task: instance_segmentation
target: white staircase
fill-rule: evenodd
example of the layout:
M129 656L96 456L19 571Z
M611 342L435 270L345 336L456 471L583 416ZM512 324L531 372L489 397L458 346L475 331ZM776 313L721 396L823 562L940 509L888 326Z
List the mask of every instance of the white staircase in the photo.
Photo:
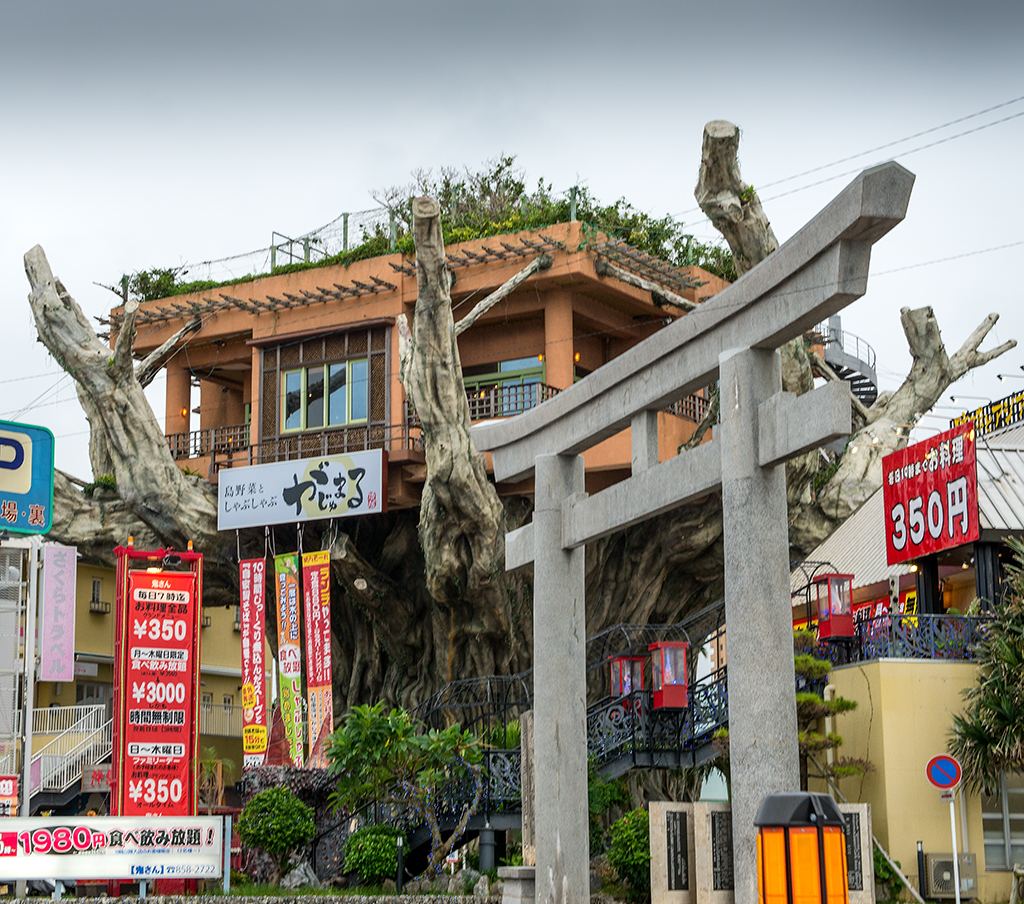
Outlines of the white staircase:
M31 767L32 793L63 793L82 777L83 766L101 762L112 754L112 720L107 717L105 704L41 709L33 711L33 735L38 736L56 735L32 756Z

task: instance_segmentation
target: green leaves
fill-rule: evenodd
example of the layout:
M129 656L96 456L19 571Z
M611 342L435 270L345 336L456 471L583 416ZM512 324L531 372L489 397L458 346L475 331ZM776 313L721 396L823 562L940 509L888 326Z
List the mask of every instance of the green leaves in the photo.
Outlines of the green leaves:
M272 882L279 880L288 856L293 851L309 843L315 834L315 823L313 810L304 804L286 787L275 787L257 794L243 810L236 827L241 839L245 844L263 849L274 860L275 872Z
M609 861L622 880L627 883L632 897L637 900L650 900L650 859L649 818L646 810L639 808L631 811L611 826L611 845L609 853Z
M1008 540L1014 554L1014 564L1007 567L1007 597L995 611L996 619L987 629L984 638L977 648L978 683L964 692L966 703L964 714L954 716L949 750L962 763L965 783L973 790L993 791L999 787L1002 772L1024 772L1024 615L1024 547L1013 537Z
M337 777L337 788L330 798L333 808L353 811L372 801L405 804L430 827L433 839L431 860L432 868L439 866L444 856L465 829L465 824L477 807L482 789L481 748L477 738L457 724L443 730L425 729L404 710L394 709L385 714L383 703L354 707L333 735L327 753L330 773ZM462 828L447 840L442 839L438 823L437 806L446 788L471 776L477 786L474 801L464 812Z

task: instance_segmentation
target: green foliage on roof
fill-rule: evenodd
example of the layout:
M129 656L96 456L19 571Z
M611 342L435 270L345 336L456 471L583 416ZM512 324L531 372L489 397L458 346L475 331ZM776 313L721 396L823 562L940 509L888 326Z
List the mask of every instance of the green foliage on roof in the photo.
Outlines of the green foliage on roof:
M738 278L731 252L724 244L699 242L686 232L685 224L669 215L659 218L638 209L623 197L609 205L597 200L586 186L579 186L567 194L555 194L552 184L540 179L534 189L528 191L524 174L511 154L486 163L480 171L443 168L436 178L430 171L415 173L413 183L374 192L373 197L392 214L397 229L394 250L412 258L415 252L411 228L411 199L426 194L438 200L442 214L442 228L446 245L543 228L570 221L575 200L576 218L584 223L584 247L604 236L620 239L676 267L696 266L731 281ZM379 221L371 231L364 230L358 243L349 250L311 262L290 263L242 280L185 282L183 268L156 268L137 272L128 278L129 293L143 302L299 271L337 265L346 267L355 262L392 253L389 226Z

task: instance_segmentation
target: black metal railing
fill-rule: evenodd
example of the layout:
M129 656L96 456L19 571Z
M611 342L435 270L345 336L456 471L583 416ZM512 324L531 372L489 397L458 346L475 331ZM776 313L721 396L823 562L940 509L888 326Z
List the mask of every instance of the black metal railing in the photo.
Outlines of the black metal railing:
M860 659L899 658L957 660L971 660L975 658L975 647L982 640L986 626L992 621L992 616L957 616L929 614L907 615L884 614L861 622L857 626Z

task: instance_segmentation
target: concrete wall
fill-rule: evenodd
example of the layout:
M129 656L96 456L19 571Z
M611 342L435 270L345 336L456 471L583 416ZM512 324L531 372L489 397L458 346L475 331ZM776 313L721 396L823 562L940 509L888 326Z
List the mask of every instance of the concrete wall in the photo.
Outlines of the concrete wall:
M862 778L841 779L838 786L851 801L871 803L874 833L893 857L901 863L904 873L918 885L916 842L922 840L926 854L951 852L950 809L924 775L926 764L933 756L947 753L947 742L952 727L951 714L963 710L962 691L976 682L976 668L973 663L935 660L901 660L888 659L836 668L829 678L840 696L859 702L856 710L838 717L835 729L843 738L840 755L869 758L875 770ZM1010 872L985 871L980 796L966 794L967 848L978 856L979 902L1008 901L1010 889ZM963 851L963 831L959 795L956 804L959 849Z

